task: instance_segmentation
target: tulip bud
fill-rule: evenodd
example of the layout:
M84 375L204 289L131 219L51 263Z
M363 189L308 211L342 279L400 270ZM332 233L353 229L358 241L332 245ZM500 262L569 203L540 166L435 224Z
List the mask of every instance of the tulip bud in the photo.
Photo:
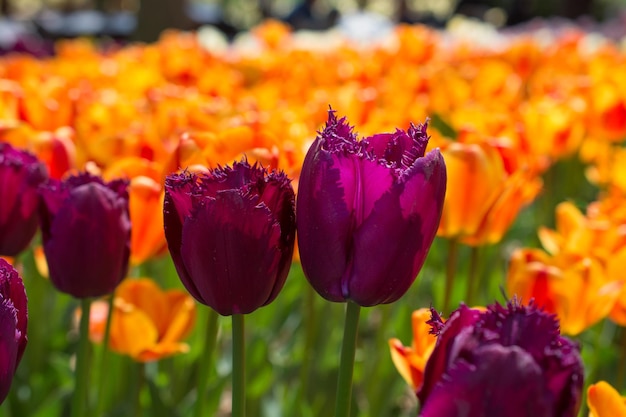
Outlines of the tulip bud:
M8 393L16 369L20 361L27 343L27 299L22 280L18 273L8 262L0 258L0 383L0 405L4 400Z
M491 416L532 417L573 417L577 415L580 404L583 385L583 367L578 346L560 335L558 321L554 316L544 312L533 304L524 306L514 299L505 306L495 304L488 307L486 311L471 309L463 305L453 313L444 324L434 309L430 323L438 339L425 368L423 384L417 395L422 403L420 417L455 417L461 415L470 417Z
M61 291L78 298L97 297L111 293L126 275L130 251L130 227L127 186L127 181L119 180L106 183L100 178L86 173L68 178L65 182L53 180L46 186L41 188L40 210L41 214L43 246L49 269L50 280Z
M298 241L301 262L305 275L315 290L324 298L338 302L350 300L362 306L390 303L402 296L414 281L424 262L437 230L442 211L446 185L446 169L440 150L433 150L424 156L428 140L426 125L411 126L407 132L398 130L394 133L377 134L359 141L344 117L338 120L330 109L327 123L310 148L305 159L300 176L297 205Z
M273 301L283 286L290 268L295 238L294 192L286 175L282 172L273 171L269 172L256 164L251 165L245 160L228 167L213 169L206 173L191 173L173 174L167 177L165 186L164 219L165 233L170 253L182 282L193 297L203 304L208 305L222 315L247 314Z
M38 224L37 206L38 202L38 187L49 178L45 166L34 156L27 152L16 149L7 143L0 143L0 255L14 257L27 248L37 230Z

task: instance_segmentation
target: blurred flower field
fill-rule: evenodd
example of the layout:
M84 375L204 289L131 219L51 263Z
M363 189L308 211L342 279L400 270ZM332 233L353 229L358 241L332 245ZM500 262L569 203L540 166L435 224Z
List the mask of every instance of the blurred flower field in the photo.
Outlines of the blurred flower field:
M87 416L198 416L198 398L203 398L204 415L226 416L231 414L231 322L194 301L198 300L225 315L245 313L245 400L247 416L324 416L333 414L346 303L361 304L350 409L353 416L417 416L417 391L424 383L430 393L435 382L425 366L439 339L428 333L447 318L472 316L472 326L488 328L489 314L535 314L535 306L557 316L566 344L554 331L546 345L581 351L584 386L555 416L577 415L600 417L626 415L623 395L626 391L626 279L621 268L626 259L626 54L621 44L572 28L474 37L467 33L437 31L421 26L397 26L391 36L369 45L355 43L332 32L316 35L293 33L283 24L268 20L230 46L211 34L166 32L157 43L101 48L87 40L60 42L52 59L9 54L0 59L0 145L28 151L45 165L51 184L31 172L32 197L26 187L15 193L18 176L0 178L0 250L23 278L28 301L28 342L0 412L0 416L68 416L73 413L79 344L87 351L89 375L83 386ZM337 149L319 147L320 160L342 152L378 156L380 132L395 132L382 158L403 179L413 174L405 165L442 156L448 176L443 208L434 200L417 209L428 222L414 230L419 253L408 273L421 269L415 282L398 277L407 272L400 264L387 267L404 288L347 289L324 284L315 258L334 259L313 225L323 224L325 200L313 193L317 179L302 169L309 148L320 136ZM194 273L202 262L181 249L195 232L186 222L197 221L209 230L214 224L197 214L197 196L216 199L214 179L252 176L241 195L255 194L282 226L272 287L261 303L249 287L251 309L240 308L223 287L196 287ZM104 260L90 258L89 230L64 218L60 197L87 183L92 188L79 212L100 211L89 198L107 202L120 215L94 227L97 233L116 233L129 241L122 248L104 238L93 245L116 254ZM407 225L392 222L395 232L377 235L382 260L395 246L411 247L414 242L399 230ZM298 198L300 174L307 207L298 206L296 222L284 212L292 199L283 178L256 168L284 170ZM86 253L71 270L71 283L58 280L67 246ZM33 218L22 233L14 223L27 211L40 216L41 229L30 242ZM295 222L301 235L282 292L281 269L294 245ZM93 286L93 271L127 270L128 274ZM355 151L342 146L352 139L350 127L372 143ZM423 189L427 197L439 195L443 189L431 179ZM87 305L71 296L93 299L88 322L80 313ZM218 331L215 349L207 350L206 331ZM0 175L15 168L4 155L0 157ZM249 251L240 263L272 256ZM76 233L55 241L58 229L76 229ZM80 321L89 331L90 344L79 338ZM443 168L430 166L422 176L429 179ZM397 210L407 212L403 193ZM236 229L239 221L220 213ZM326 178L329 200L336 194ZM419 152L401 141L419 143ZM266 196L266 186L280 195ZM127 211L117 201L128 198ZM428 253L429 238L438 233ZM429 253L423 265L416 259Z

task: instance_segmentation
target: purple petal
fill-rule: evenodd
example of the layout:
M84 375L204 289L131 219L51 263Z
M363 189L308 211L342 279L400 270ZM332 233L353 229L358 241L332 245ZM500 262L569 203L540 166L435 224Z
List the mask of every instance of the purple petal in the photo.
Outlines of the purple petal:
M16 365L20 362L27 343L27 335L28 315L27 298L23 282L17 271L9 264L5 260L0 258L0 294L5 300L10 300L16 311L16 333L18 344L18 351Z
M296 217L301 264L308 280L321 296L331 301L345 301L341 285L342 278L348 266L348 253L352 230L352 215L345 200L345 195L340 183L341 178L340 171L334 168L334 160L330 154L321 149L322 141L318 138L313 144L306 155L299 182L296 204Z
M434 388L422 406L420 417L549 417L553 416L549 396L545 389L545 381L541 369L530 355L517 346L486 345L474 350L471 355L471 362L459 360L452 364L448 371Z
M37 208L38 204L38 187L46 181L48 177L45 166L33 155L27 152L18 150L5 143L0 143L0 202L0 255L15 256L26 249L36 232L38 224Z
M446 371L449 364L449 354L453 347L454 341L458 334L465 328L473 325L480 319L480 311L471 309L462 304L458 309L453 312L440 332L434 349L425 367L423 384L418 392L418 397L422 403L428 398L435 385Z
M19 344L15 334L19 333L16 326L17 318L17 313L12 303L9 299L4 299L0 296L0 404L4 401L8 394L18 361Z
M262 205L236 191L225 191L218 194L215 200L207 200L183 225L181 256L187 272L192 277L200 297L199 301L210 306L223 315L246 314L272 301L271 296L278 293L274 287L282 284L277 282L281 257L280 244L281 234L280 227L267 207Z
M354 234L354 267L350 281L349 298L361 305L368 306L395 301L405 293L414 281L425 260L437 230L442 209L445 192L445 166L440 154L437 152L417 161L410 177L405 176L403 182L393 184L382 198L375 195L376 205L371 214ZM369 191L375 188L365 184L363 188Z

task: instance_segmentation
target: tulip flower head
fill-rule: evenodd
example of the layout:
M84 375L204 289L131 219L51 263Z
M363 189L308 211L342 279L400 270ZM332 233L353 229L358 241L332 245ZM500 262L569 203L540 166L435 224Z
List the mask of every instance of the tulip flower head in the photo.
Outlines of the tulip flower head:
M420 271L437 230L441 215L446 187L446 170L442 154L436 149L424 155L428 140L426 125L413 125L406 131L379 134L359 140L345 118L337 119L334 112L330 109L327 123L310 148L304 162L299 182L297 208L298 242L302 267L307 278L313 287L322 297L335 302L352 301L362 306L371 306L395 301L406 292Z
M36 232L38 225L38 187L48 179L47 171L44 165L33 155L27 152L19 150L6 143L0 143L0 256L15 256L26 249Z
M289 272L295 240L295 196L289 180L282 171L268 171L259 165L250 165L245 159L230 166L221 167L199 174L185 172L168 176L165 185L164 219L165 233L169 250L180 278L191 295L203 304L208 305L222 315L247 314L273 301L282 288Z
M22 356L27 343L27 299L22 280L18 273L8 262L0 258L0 404L4 401L9 391L13 376Z
M444 324L436 311L432 311L431 328L438 338L434 350L425 368L423 384L417 395L422 405L420 417L450 417L462 415L469 417L490 416L531 417L573 417L577 415L580 404L583 385L583 367L578 347L574 343L560 335L558 322L555 316L546 313L531 303L527 306L521 305L516 299L503 306L496 303L483 312L461 305Z
M59 290L78 298L103 296L111 293L126 275L130 252L130 226L127 185L126 180L116 180L106 184L101 178L84 173L69 178L63 182L53 180L46 186L41 188L41 200L40 207L43 245L49 270L49 278Z
M190 347L181 341L190 334L195 323L196 313L196 305L192 297L185 290L172 289L164 291L150 278L130 278L123 281L115 292L114 308L111 319L109 346L113 351L130 356L137 361L144 362L157 360L181 353L187 353ZM90 313L90 340L101 343L104 338L108 309L108 301L97 301L92 307Z

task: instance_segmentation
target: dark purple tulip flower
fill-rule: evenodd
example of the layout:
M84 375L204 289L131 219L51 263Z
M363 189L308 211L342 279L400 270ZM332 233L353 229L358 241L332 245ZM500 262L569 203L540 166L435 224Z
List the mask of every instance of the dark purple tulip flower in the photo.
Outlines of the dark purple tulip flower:
M20 361L27 343L27 299L22 280L18 273L8 262L0 258L0 404L4 401L9 391L15 371Z
M61 291L78 298L97 297L110 294L125 276L127 272L130 250L130 226L127 184L126 180L116 180L106 184L101 178L85 173L70 177L62 182L53 180L40 189L41 197L40 209L43 246L49 269L50 280Z
M39 161L35 156L27 152L16 149L3 141L0 145L0 256L16 256L27 248L37 230L38 224L38 187L49 178L44 164Z
M422 405L420 417L575 417L578 413L583 385L583 366L578 346L560 335L559 324L556 317L541 310L531 302L528 306L521 305L516 299L503 306L496 303L483 312L461 305L444 324L434 309L431 323L438 340L425 368L423 384L417 395Z
M202 174L185 173L168 175L165 185L164 218L165 233L171 255L181 280L189 292L200 302L211 307L221 315L247 314L273 301L284 285L291 263L295 239L295 223L294 192L287 176L283 172L269 171L255 164L251 165L244 159L230 167L218 168Z
M298 188L297 210L298 242L301 262L305 275L315 290L323 297L331 301L340 302L350 300L363 307L393 302L402 296L414 281L424 262L437 230L441 215L446 187L446 166L438 148L425 155L428 139L425 125L411 125L407 132L397 129L395 133L378 134L359 141L345 118L338 119L330 109L327 123L310 148L304 160Z

